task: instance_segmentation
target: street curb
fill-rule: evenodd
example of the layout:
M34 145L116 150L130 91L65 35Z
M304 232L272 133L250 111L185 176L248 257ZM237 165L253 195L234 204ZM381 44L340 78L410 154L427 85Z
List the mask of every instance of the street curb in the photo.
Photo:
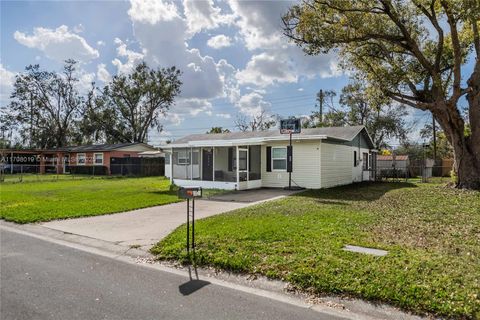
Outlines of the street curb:
M424 318L406 313L387 305L376 305L360 300L335 297L324 297L314 303L308 301L309 296L302 294L285 293L286 283L260 277L254 281L250 280L251 275L239 275L212 269L196 268L187 267L155 261L155 256L146 251L110 242L64 232L44 227L38 224L20 225L0 220L0 230L17 233L71 248L124 262L130 264L166 272L191 279L194 272L196 279L201 279L220 286L267 298L302 308L308 308L323 314L355 320L376 320L380 319L391 320L419 320Z

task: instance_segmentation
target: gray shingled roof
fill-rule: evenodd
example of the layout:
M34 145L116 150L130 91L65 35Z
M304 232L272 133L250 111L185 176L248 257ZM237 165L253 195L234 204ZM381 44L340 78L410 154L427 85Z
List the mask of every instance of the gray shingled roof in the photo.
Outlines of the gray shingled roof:
M192 134L181 138L172 142L172 145L179 144L184 144L192 141L233 140L253 138L271 138L283 136L287 139L288 135L282 135L277 128L276 130L248 132L236 132L212 134ZM348 127L330 127L314 128L302 129L301 134L294 134L294 137L299 136L306 137L311 136L324 135L332 139L338 139L348 141L353 140L364 128L364 126L350 126Z
M60 148L61 151L78 152L102 151L110 151L120 149L122 148L140 144L143 145L143 143L122 143L118 144L103 144L91 145L71 146L63 148Z

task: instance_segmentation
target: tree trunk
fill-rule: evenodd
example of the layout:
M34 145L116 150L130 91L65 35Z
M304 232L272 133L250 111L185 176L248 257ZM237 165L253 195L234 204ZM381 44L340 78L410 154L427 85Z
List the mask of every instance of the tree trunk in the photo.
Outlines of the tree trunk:
M480 189L480 157L477 151L480 143L478 137L469 136L465 136L465 124L456 106L444 104L442 104L435 109L434 116L442 128L446 135L454 150L454 166L457 176L457 181L456 186L459 188L476 189ZM472 125L478 125L471 121Z
M480 172L479 159L473 150L474 149L470 139L464 137L462 142L460 137L455 137L454 140L456 141L454 147L455 169L457 173L457 181L456 185L458 188L475 189L480 189Z
M473 157L476 164L477 168L480 168L480 59L477 58L474 70L471 75L467 82L468 86L470 90L466 97L469 104L469 121L471 128L471 134L469 138L469 142L472 148ZM480 177L477 176L478 185L480 183Z

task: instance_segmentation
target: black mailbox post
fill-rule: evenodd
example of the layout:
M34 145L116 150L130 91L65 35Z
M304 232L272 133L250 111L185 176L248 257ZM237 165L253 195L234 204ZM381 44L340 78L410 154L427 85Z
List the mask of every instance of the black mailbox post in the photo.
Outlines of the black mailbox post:
M186 247L188 253L190 248L195 249L195 231L194 227L195 221L195 198L202 198L202 188L195 186L189 186L187 187L180 187L178 191L178 197L182 199L187 199L187 228ZM190 216L191 218L191 224L192 226L191 231L191 235L192 241L190 247ZM191 206L190 204L191 201Z

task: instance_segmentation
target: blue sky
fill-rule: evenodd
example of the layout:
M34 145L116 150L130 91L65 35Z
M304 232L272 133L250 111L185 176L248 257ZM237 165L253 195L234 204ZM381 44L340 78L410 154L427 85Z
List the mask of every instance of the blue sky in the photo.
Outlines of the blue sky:
M80 61L79 76L84 90L92 80L101 86L114 74L128 71L136 63L144 59L149 65L165 67L175 65L183 71L183 80L182 94L164 120L164 130L161 134L152 131L148 141L155 145L166 139L174 139L190 133L204 132L214 125L234 130L234 120L239 115L252 116L262 108L271 114L278 114L285 117L307 115L314 109L316 92L320 89L340 91L349 79L339 70L337 57L333 54L309 57L282 36L280 16L292 4L285 1L189 1L133 1L1 1L1 104L6 103L15 74L22 71L27 65L37 63L47 70L60 70L63 60L72 57ZM420 121L427 120L428 116L412 110L410 119Z

